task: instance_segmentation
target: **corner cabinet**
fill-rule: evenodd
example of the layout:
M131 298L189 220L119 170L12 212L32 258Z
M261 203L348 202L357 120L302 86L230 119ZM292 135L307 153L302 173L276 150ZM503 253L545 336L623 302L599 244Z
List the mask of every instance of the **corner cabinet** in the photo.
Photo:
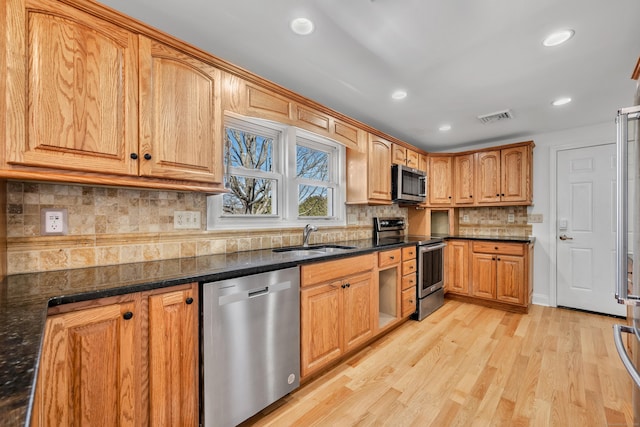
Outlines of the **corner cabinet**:
M373 271L375 258L373 254L301 266L301 378L308 376L338 359L344 354L369 340L374 335L375 319L373 306L374 298L374 288Z
M428 186L428 203L432 206L452 206L454 201L453 195L452 172L452 164L453 166L452 156L448 155L444 156L428 156L429 169Z
M197 283L149 292L130 294L53 307L46 322L42 352L35 391L31 426L66 425L90 425L98 422L105 425L198 425L199 418L198 401L198 320Z
M126 29L123 18L123 26L63 3L49 0L16 0L7 3L7 10L6 45L7 75L6 162L11 172L43 179L82 183L170 188L188 188L189 182L198 182L210 190L221 189L222 169L220 70L177 50Z

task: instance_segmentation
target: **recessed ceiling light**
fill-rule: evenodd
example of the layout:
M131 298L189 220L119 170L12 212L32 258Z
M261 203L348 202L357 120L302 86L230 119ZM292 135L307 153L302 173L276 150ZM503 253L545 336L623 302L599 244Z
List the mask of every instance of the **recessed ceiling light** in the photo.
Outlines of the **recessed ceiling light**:
M559 45L567 41L575 35L575 31L571 29L566 29L564 30L557 31L544 38L543 45L547 47L551 47Z
M407 97L407 92L404 90L397 90L392 93L391 97L396 100L401 100Z
M554 100L552 103L553 106L560 106L565 105L571 102L573 100L569 97L564 97Z
M445 132L451 130L451 128L452 128L450 124L444 124L439 127L439 129L440 131Z
M306 35L311 34L314 30L314 25L312 21L306 18L296 18L291 21L290 26L291 30L295 33L301 35Z

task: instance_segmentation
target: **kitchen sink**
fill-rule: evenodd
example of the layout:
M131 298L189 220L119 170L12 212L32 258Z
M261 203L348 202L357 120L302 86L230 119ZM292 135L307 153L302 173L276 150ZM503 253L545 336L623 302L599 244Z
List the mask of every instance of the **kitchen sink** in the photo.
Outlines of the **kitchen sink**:
M331 244L325 245L314 245L306 247L304 246L295 246L272 249L273 252L284 252L291 253L302 256L307 255L329 253L337 253L342 252L353 249L356 249L356 246L337 245Z

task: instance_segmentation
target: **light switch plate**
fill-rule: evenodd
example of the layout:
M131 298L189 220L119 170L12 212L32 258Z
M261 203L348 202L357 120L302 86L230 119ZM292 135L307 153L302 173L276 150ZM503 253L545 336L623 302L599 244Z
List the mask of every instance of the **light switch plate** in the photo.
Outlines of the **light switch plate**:
M539 214L533 213L528 215L528 223L542 223L543 221L543 214Z
M43 208L41 211L41 235L66 235L68 230L67 209L65 208Z

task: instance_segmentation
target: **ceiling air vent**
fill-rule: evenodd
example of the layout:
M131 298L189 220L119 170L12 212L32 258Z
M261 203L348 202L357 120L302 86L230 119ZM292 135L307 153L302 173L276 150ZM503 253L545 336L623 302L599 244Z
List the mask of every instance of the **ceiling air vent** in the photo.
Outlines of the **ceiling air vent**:
M501 111L479 116L476 117L484 124L493 123L499 121L511 119L514 117L512 112L509 109Z

